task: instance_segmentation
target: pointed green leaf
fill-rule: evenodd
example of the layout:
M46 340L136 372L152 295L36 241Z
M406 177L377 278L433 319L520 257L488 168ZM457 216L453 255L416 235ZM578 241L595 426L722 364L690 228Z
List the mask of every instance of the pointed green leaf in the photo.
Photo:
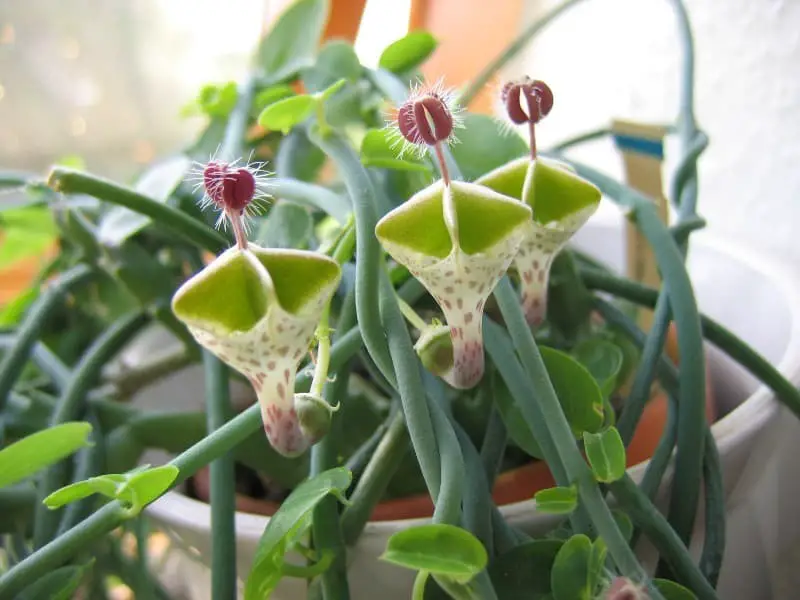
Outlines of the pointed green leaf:
M47 496L42 502L50 509L56 509L66 504L80 500L95 494L100 494L111 499L115 499L120 482L111 477L105 475L92 478L65 486Z
M551 590L550 574L556 557L564 542L558 540L534 540L515 547L511 550L494 558L489 566L488 571L490 578L499 598L503 599L534 600L542 600L545 594L549 594Z
M302 249L306 248L313 233L313 222L309 211L300 205L283 200L274 203L268 215L262 222L256 237L256 243L261 246L272 248L293 248Z
M574 511L578 503L578 495L576 485L568 487L556 487L540 490L534 496L538 510L544 513L555 514L568 514Z
M409 156L399 157L398 151L392 147L391 134L387 129L372 129L367 131L362 141L360 152L361 161L365 166L398 170L415 171L426 173L431 173L430 167L417 159Z
M276 102L296 95L294 91L290 86L283 84L277 84L260 91L255 97L253 103L253 108L259 112L268 106Z
M610 427L598 433L583 432L583 439L587 457L597 480L603 482L612 482L618 480L624 475L626 468L626 462L625 447L618 431L615 427Z
M48 466L61 460L83 447L90 445L88 438L93 428L89 423L81 422L69 422L45 429L30 435L12 444L0 451L0 488L14 484Z
M622 350L614 343L605 339L595 337L583 340L573 348L571 354L577 360L592 374L599 386L604 397L610 396L616 388L618 376L623 366L624 356Z
M159 467L151 468L131 474L117 492L117 498L130 506L134 514L138 514L142 508L168 491L179 474L179 469L172 465L164 465Z
M328 494L332 494L341 500L351 483L352 475L347 469L337 468L323 472L296 487L270 519L261 537L251 570L246 581L244 595L246 600L263 600L269 596L281 577L281 567L284 562L284 555L293 541L299 537L310 526L310 515L317 504Z
M294 96L280 100L269 105L262 111L258 118L258 122L262 127L274 131L280 131L285 133L309 117L317 104L317 100L311 96L303 94Z
M556 556L551 573L551 587L554 600L589 600L593 597L590 582L589 570L592 551L592 542L586 535L578 534L566 540Z
M425 31L414 31L386 47L379 58L379 67L395 73L403 73L420 65L432 54L438 44L433 35Z
M457 217L459 242L463 251L468 254L474 254L484 251L497 243L530 219L530 212L525 205L512 199L495 193L481 186L460 182L452 182L450 187Z
M311 301L315 300L320 291L337 282L341 274L341 268L333 259L319 253L284 249L266 249L251 245L251 249L256 257L266 268L274 284L276 294L281 307L289 313L296 314Z
M607 552L607 548L605 543L602 538L596 538L592 544L588 568L588 585L593 597L597 590L604 580L603 574Z
M196 275L180 289L173 300L173 309L177 317L182 320L208 322L222 328L227 331L248 331L266 314L267 298L263 282L256 269L242 252L229 252L219 257L212 263Z
M416 194L404 204L379 221L376 227L376 234L378 238L412 249L420 253L441 258L447 257L452 249L452 241L443 217L442 184L433 184Z
M452 147L452 153L466 181L472 181L489 172L513 160L529 153L528 144L515 132L504 132L497 120L487 115L467 113L464 119L464 129L456 129L455 133L460 142Z
M303 69L312 65L328 15L329 7L327 0L295 0L278 18L273 26L263 38L258 51L258 61L264 73L265 84L271 84L289 79Z
M653 579L653 583L664 598L664 600L696 600L697 596L687 588L671 580L658 578Z
M598 205L601 198L600 189L559 163L542 158L538 158L532 171L532 181L529 187L525 189L526 196L525 200L533 209L533 216L536 221L543 224L561 220L588 207Z
M566 353L547 347L540 347L540 351L552 383L562 407L575 435L579 437L584 431L595 432L602 428L604 417L604 406L602 394L596 382L587 369Z
M488 557L485 549L479 540L469 532L459 527L445 524L431 524L407 528L392 535L389 539L386 551L380 558L388 562L411 569L428 571L434 575L446 577L460 583L466 583L486 567Z

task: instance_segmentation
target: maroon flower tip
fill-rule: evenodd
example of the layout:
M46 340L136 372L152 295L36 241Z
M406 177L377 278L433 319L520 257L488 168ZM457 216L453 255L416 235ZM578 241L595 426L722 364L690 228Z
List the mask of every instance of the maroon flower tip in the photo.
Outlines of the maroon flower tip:
M247 168L240 168L233 170L229 164L213 161L207 164L203 172L203 182L209 198L220 208L239 212L245 209L253 199L256 191L256 181L252 173Z
M419 97L410 99L400 107L397 117L397 121L400 132L407 141L417 145L426 144L432 146L440 142L444 142L451 136L454 126L453 116L445 101L435 91Z
M553 93L549 86L542 81L526 77L522 80L505 83L501 92L501 98L511 121L516 124L529 123L537 123L551 111L553 104ZM525 101L523 106L523 97Z

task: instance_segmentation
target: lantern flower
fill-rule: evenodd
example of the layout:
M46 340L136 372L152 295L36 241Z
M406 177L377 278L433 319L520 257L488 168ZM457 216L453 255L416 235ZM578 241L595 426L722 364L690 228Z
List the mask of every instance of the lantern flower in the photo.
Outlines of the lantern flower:
M382 218L376 226L376 234L385 250L398 262L406 266L431 294L442 309L447 325L425 330L416 347L426 366L454 387L464 389L472 387L481 379L484 369L482 319L485 302L515 256L530 221L530 209L522 203L478 185L455 181L448 184L440 181L420 191L405 203Z
M532 209L532 217L527 225L525 237L514 260L520 281L521 299L527 322L532 326L539 326L546 316L549 272L553 259L575 233L598 208L602 193L597 187L577 175L571 167L561 162L540 157L536 153L534 124L539 122L552 108L553 96L545 83L527 79L504 85L503 99L510 119L516 123L528 122L531 139L531 156L512 161L479 178L476 183L521 201Z
M246 249L231 248L182 285L173 298L172 307L175 314L187 327L198 343L248 378L256 391L266 434L271 444L279 453L290 457L300 455L328 430L332 408L321 398L294 393L295 379L299 363L307 353L320 319L339 283L341 270L337 262L319 253L284 249L266 249L250 244Z

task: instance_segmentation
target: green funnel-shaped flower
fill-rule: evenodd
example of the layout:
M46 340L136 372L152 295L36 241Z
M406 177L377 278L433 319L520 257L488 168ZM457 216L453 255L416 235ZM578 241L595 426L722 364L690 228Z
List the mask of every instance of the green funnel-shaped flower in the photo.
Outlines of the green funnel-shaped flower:
M307 352L322 312L338 285L341 273L339 264L324 255L308 251L266 249L250 244L247 249L230 248L182 286L173 297L173 311L200 344L250 380L258 396L266 435L274 448L284 456L297 456L318 440L318 434L304 429L295 406L294 384L298 364Z
M484 358L482 336L482 318L485 301L507 269L517 252L531 218L531 211L526 205L478 185L462 182L453 182L448 186L439 181L414 195L411 199L385 216L376 226L376 234L384 248L395 260L404 265L419 279L441 307L450 332L453 355L452 365L439 375L451 385L463 389L472 387L481 379L484 369Z
M483 176L476 182L500 193L519 199L532 208L532 218L527 226L525 238L514 261L520 278L521 298L527 322L532 326L538 326L546 317L548 276L553 259L578 229L582 227L599 206L601 192L597 187L579 176L567 165L540 157L533 161L525 157L511 162Z

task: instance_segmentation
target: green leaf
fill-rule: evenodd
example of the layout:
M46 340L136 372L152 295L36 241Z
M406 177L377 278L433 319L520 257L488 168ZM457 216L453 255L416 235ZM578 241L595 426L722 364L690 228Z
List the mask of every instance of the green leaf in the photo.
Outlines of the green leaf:
M598 433L583 432L583 438L586 454L596 479L602 482L612 482L618 480L624 475L626 468L626 461L625 448L618 430L614 427L610 427Z
M312 93L321 91L338 80L354 82L360 78L362 69L361 65L352 45L342 40L331 40L324 44L320 50L315 65L303 74L303 81L308 91Z
M390 131L383 129L372 129L367 131L362 141L360 152L360 158L363 166L398 170L422 172L428 174L432 173L431 168L420 160L407 156L399 157L399 149L393 148Z
M200 91L196 100L196 110L213 118L227 118L235 106L238 98L238 87L235 81L230 81L223 84L208 84L203 86ZM184 112L184 114L190 114L197 111L190 105Z
M502 378L494 374L493 379L493 397L511 440L529 455L539 459L543 458L540 447L531 430L527 425L523 417L522 412Z
M92 558L87 564L79 566L67 566L56 569L46 574L23 591L21 595L17 596L17 600L69 600L74 597L86 574L91 570L95 562Z
M499 598L505 600L543 600L545 594L549 594L551 590L550 574L556 557L563 544L561 540L534 540L515 547L511 550L494 558L488 569L488 573Z
M0 212L0 269L26 258L39 256L56 241L57 230L52 214L47 206L27 206L20 208L7 210Z
M316 106L317 100L311 96L305 94L290 97L276 102L269 105L262 111L258 118L259 124L264 128L275 131L280 131L286 133L295 126L301 123L310 116Z
M446 524L432 524L412 527L393 534L389 539L386 551L380 558L393 564L411 569L428 571L435 576L442 576L462 584L468 582L487 566L488 557L485 548L475 536L462 528Z
M50 494L43 502L49 509L55 509L69 503L77 501L95 494L100 494L109 498L119 500L128 506L130 516L138 515L142 508L165 493L175 480L179 472L178 468L172 465L165 465L157 468L140 467L126 474L108 474L95 477L68 485Z
M697 596L687 588L671 580L658 578L653 579L653 583L664 598L664 600L696 600Z
M468 181L473 181L483 175L529 152L526 142L514 132L506 133L502 131L498 121L487 115L482 115L467 113L464 120L465 129L459 129L455 132L461 143L452 146L452 153L461 170L463 177Z
M155 163L141 174L134 187L135 191L164 204L184 179L191 165L190 159L184 155L177 155ZM99 222L97 236L103 245L114 247L118 246L150 224L152 219L142 214L121 206L115 206L108 211Z
M90 445L88 438L93 428L89 423L81 422L68 422L32 434L14 443L0 451L0 488L14 484L44 468L63 459L83 447Z
M290 79L303 69L312 65L328 15L329 7L327 0L297 0L279 16L272 28L264 37L259 47L257 55L267 85Z
M379 58L379 67L395 73L402 73L420 65L431 55L438 45L436 38L426 31L416 31L410 33L386 47Z
M133 513L138 514L145 506L161 496L169 489L179 474L179 469L173 465L164 465L159 467L147 469L140 472L135 472L126 476L126 480L117 491L117 498L129 505Z
M568 487L556 487L540 490L534 496L538 510L544 513L555 514L568 514L574 511L578 503L578 493L575 485Z
M597 431L602 427L604 418L604 407L603 398L597 383L587 369L566 353L547 347L540 347L540 351L552 383L562 408L577 438L585 431L593 432Z
M256 243L261 246L276 248L295 248L304 249L308 247L308 243L313 233L313 222L309 211L300 205L282 200L275 203L267 216L262 222L256 237Z
M276 102L295 95L294 91L290 86L283 84L278 84L260 91L255 97L253 103L253 108L259 112L268 106Z
M600 338L590 338L582 341L572 349L571 355L588 370L597 382L604 397L608 397L616 390L618 376L623 366L624 358L623 351L613 342Z
M95 494L99 494L115 500L118 487L120 485L119 476L113 475L104 475L95 477L68 485L57 490L46 497L43 502L49 509L56 509L67 504L80 500Z
M565 541L555 558L551 573L551 587L554 600L591 600L593 591L590 586L590 578L589 571L592 552L592 542L585 534L577 534Z
M604 579L603 574L607 551L606 545L602 538L597 538L593 541L589 559L588 570L588 585L593 597Z
M281 577L281 568L285 561L284 555L291 544L304 533L310 524L310 515L317 504L330 493L345 502L344 494L351 482L352 474L345 468L336 468L321 473L296 487L274 515L270 519L261 537L251 570L246 581L244 594L246 600L263 600L269 596Z

